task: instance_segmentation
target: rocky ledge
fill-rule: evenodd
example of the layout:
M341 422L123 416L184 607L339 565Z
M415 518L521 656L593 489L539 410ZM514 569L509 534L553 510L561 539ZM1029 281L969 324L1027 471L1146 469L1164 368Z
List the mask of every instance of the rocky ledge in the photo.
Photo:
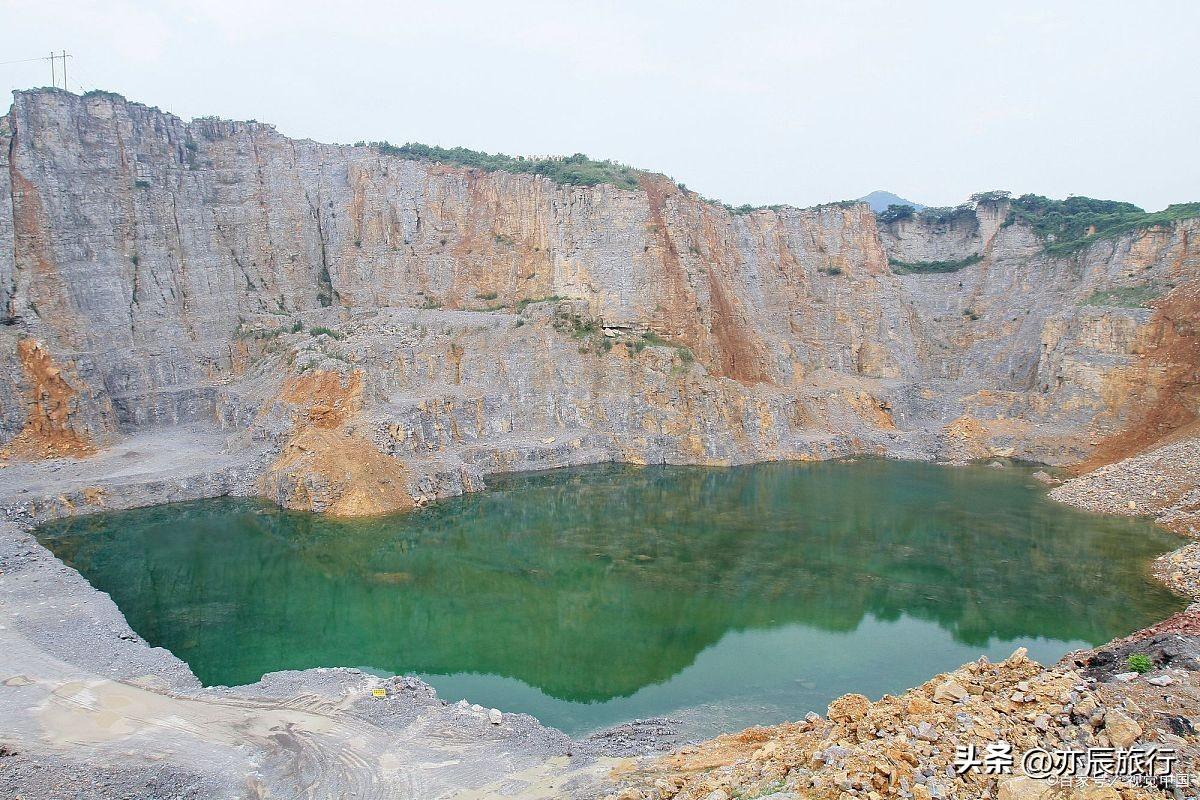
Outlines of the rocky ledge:
M1186 612L1191 635L1164 634L1174 640L1164 648L1161 633L1155 642L1136 637L1116 649L1074 654L1058 666L1046 668L1027 658L1023 649L996 665L982 658L896 697L886 696L875 703L858 694L848 694L831 703L825 716L767 728L754 728L680 750L663 759L644 762L621 777L625 787L609 796L621 800L729 800L733 798L810 798L817 800L904 798L911 800L978 800L983 797L1004 800L1126 800L1171 797L1175 793L1165 788L1091 782L1075 788L1055 787L1050 779L1020 774L1021 754L1035 748L1057 751L1160 745L1176 752L1181 777L1196 764L1200 748L1195 726L1200 720L1200 641L1194 630L1200 607ZM954 763L958 747L974 747L981 758L990 743L1008 742L1016 762L1011 774L990 774L985 768L960 772ZM1152 653L1152 670L1141 675L1103 669L1131 653Z

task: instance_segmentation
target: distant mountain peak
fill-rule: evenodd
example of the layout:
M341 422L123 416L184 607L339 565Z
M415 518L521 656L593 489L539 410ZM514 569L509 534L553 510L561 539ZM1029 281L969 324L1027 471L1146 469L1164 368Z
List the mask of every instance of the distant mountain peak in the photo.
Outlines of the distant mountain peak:
M877 190L859 199L868 203L872 211L877 213L886 210L889 205L906 205L911 206L916 210L921 210L927 207L925 205L906 199L887 191Z

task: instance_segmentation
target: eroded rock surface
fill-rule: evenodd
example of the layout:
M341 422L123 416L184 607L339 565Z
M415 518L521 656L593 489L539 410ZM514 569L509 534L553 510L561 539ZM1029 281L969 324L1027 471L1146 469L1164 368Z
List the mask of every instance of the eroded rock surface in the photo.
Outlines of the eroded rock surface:
M562 186L540 177L408 160L373 149L287 139L266 124L203 119L188 122L108 93L19 92L0 129L0 307L0 353L10 378L0 384L0 440L17 456L84 455L138 431L202 423L267 444L282 456L260 485L267 495L290 506L375 512L481 487L488 472L611 459L723 464L770 459L830 458L857 453L953 459L1011 456L1058 464L1119 459L1189 422L1195 416L1197 221L1190 219L1097 242L1071 257L1051 258L1030 228L1008 223L1006 202L990 200L941 224L909 219L882 226L864 203L734 214L654 174L642 174L638 190ZM313 429L288 389L308 369L358 381L359 406L335 428ZM1150 286L1162 296L1145 309L1096 302L1105 291ZM957 272L913 275L888 263L971 259ZM368 448L401 463L389 469Z

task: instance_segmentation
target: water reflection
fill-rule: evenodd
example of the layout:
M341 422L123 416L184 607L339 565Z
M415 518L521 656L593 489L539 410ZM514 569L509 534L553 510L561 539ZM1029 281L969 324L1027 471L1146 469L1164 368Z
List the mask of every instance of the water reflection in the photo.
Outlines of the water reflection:
M526 712L575 732L635 717L691 710L701 732L799 716L845 690L894 691L986 651L1000 657L1021 643L1043 660L1132 630L1182 607L1182 602L1147 580L1147 560L1173 546L1173 539L1142 521L1085 515L1047 501L1025 471L865 460L854 464L773 464L727 469L605 465L493 480L493 490L396 518L342 522L281 510L256 501L222 499L101 515L54 524L42 531L43 541L114 598L138 633L184 658L204 683L246 684L275 669L349 665L425 675L444 695Z

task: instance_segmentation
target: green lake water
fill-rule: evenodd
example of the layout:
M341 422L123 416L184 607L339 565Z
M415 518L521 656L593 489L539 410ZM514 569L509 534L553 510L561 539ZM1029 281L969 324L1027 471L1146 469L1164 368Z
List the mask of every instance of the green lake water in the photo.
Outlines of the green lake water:
M847 691L896 692L981 655L1002 658L1021 645L1042 662L1132 631L1181 609L1185 603L1150 580L1149 561L1178 542L1145 521L1085 514L1051 502L1025 469L957 468L918 463L867 460L854 463L768 464L728 469L608 465L493 478L489 491L446 501L407 515L345 522L289 511L255 500L213 499L53 522L38 532L41 541L113 598L138 634L184 659L205 684L252 684L268 671L351 665L383 674L418 674L436 687L441 697L529 713L574 735L649 715L676 717L694 736L794 719Z

